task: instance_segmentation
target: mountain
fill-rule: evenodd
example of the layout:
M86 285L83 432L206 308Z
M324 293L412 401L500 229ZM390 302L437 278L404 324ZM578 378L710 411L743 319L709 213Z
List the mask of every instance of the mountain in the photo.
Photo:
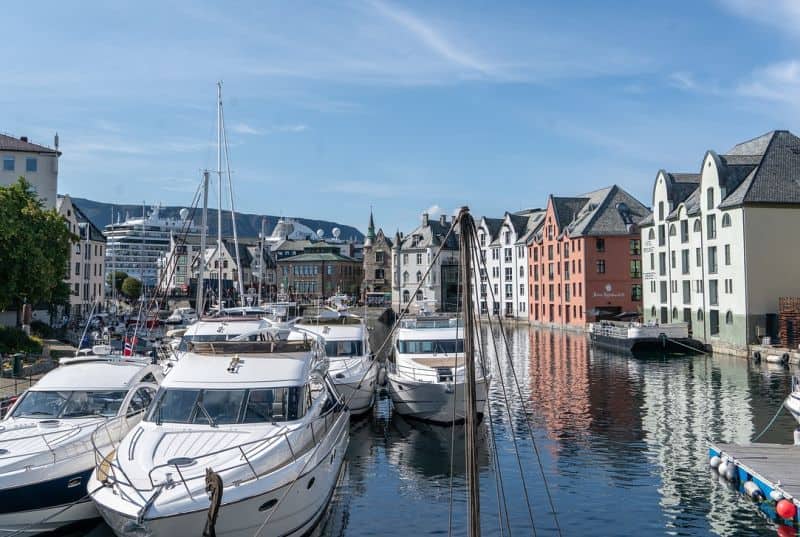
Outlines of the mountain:
M119 214L123 220L127 214L132 217L142 216L142 205L105 203L81 198L72 198L73 203L77 205L95 225L102 229L111 222L112 207L116 219ZM240 237L247 238L256 238L261 229L261 219L266 218L266 233L270 234L280 217L271 215L260 215L237 212L236 217L237 232ZM340 238L344 240L353 239L363 241L364 235L354 227L324 220L291 217L295 220L315 230L322 229L325 237L331 237L333 228L340 228ZM165 217L178 218L183 206L168 206L160 208L160 214ZM210 208L208 212L209 230L209 236L217 234L217 210ZM223 235L232 236L233 232L230 211L223 210ZM202 208L197 208L192 215L192 208L187 208L190 212L190 218L199 225L201 218ZM151 209L148 205L146 209L149 213Z

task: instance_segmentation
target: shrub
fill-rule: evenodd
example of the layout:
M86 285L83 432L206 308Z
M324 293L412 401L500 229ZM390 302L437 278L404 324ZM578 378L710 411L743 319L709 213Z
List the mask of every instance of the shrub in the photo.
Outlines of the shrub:
M21 329L10 327L0 327L0 353L7 354L21 352L25 353L38 354L43 350L40 342L27 336Z

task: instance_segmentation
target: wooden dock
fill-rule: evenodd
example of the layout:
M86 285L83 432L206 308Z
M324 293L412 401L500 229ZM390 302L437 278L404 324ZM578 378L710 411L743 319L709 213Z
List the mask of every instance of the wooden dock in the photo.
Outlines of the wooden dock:
M729 460L735 464L736 470L735 480L739 485L740 492L744 492L743 484L750 481L757 485L763 494L765 500L759 506L770 515L775 516L775 501L769 500L775 490L786 499L791 501L800 509L800 446L791 445L759 443L744 445L721 443L712 444L709 449L709 458L717 456L724 460ZM798 519L796 515L791 522L798 524Z

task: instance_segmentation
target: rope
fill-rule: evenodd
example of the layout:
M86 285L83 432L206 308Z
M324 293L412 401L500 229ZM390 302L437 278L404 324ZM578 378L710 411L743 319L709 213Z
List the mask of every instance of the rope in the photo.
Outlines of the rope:
M455 431L456 414L457 390L456 373L458 365L458 357L457 348L459 324L456 322L456 334L455 338L456 342L455 365L453 371L453 406L451 430L450 441L450 456L449 479L449 498L448 521L448 536L452 535L453 509L453 482ZM462 282L462 271L458 270L457 289L460 289Z
M751 442L755 442L769 430L783 410L784 408L783 402L781 403L776 413L764 429L757 435L751 439Z
M525 421L537 461L540 472L557 531L560 537L562 533L553 499L541 459L540 454L528 413L524 410L525 406L524 398L519 381L511 357L510 347L503 326L502 319L498 313L498 321L501 334L502 334L507 354L508 362L523 410ZM497 301L493 290L491 285L487 285L491 294L493 303ZM487 310L487 317L491 325L491 317ZM484 261L481 265L486 269L486 265ZM480 248L479 247L475 238L476 248Z
M712 355L704 350L701 350L691 346L683 343L677 340L672 339L665 336L665 340L687 348L693 351L707 356L711 356Z

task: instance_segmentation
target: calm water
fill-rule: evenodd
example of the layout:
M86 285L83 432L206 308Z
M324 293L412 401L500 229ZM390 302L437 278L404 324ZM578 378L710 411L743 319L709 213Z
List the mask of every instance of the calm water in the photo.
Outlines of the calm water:
M707 468L706 438L745 443L765 427L790 389L791 370L769 364L756 365L739 358L713 357L635 359L591 348L584 336L523 327L508 329L511 359L507 361L500 338L497 355L489 342L487 326L482 328L486 358L494 372L490 404L492 417L481 424L482 443L480 455L482 520L484 535L534 535L525 495L527 489L537 535L558 535L526 423L528 414L563 535L775 535L775 527L760 516L756 508L732 491ZM447 535L452 511L452 535L465 535L465 514L463 428L438 427L409 421L392 414L390 401L382 398L373 415L353 423L346 469L326 520L317 533L326 536L370 536ZM794 420L784 412L761 442L791 443ZM91 535L111 535L106 528L96 527ZM521 391L514 384L510 363L516 372ZM378 340L383 334L377 326L372 336ZM451 489L450 469L451 455L454 469ZM500 372L507 388L504 398ZM497 525L502 511L503 530Z

